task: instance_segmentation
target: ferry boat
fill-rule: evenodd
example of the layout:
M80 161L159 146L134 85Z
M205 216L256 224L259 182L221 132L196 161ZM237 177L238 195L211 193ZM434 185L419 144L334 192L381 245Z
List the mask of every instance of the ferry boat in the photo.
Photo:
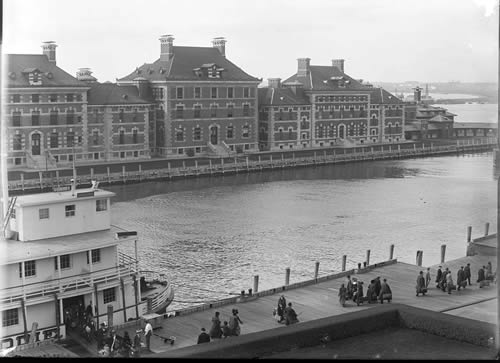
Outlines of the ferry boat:
M130 231L111 225L110 198L116 194L98 188L98 183L93 182L91 188L77 189L74 179L69 190L10 197L3 226L5 236L0 243L0 247L3 251L1 262L0 308L2 312L1 351L14 351L30 344L50 340L64 339L73 332L78 332L82 306L92 312L92 319L96 327L104 322L111 327L152 314L162 314L173 300L174 290L165 275L152 271L140 271L137 255L138 236L136 231ZM135 256L124 254L121 249L135 252Z

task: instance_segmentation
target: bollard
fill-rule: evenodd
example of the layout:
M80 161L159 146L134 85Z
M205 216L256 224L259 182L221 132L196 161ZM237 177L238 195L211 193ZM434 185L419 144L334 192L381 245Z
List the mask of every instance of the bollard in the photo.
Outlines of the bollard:
M258 291L259 275L256 275L254 277L253 290L256 294Z
M290 285L289 284L290 274L290 268L288 268L290 267L286 268L285 285L286 286Z
M441 244L441 263L444 263L445 262L445 258L446 246L444 243L442 246Z
M468 226L467 235L467 242L471 242L471 238L472 226Z
M367 263L365 260L363 263L363 267L366 268L367 267Z
M248 291L248 295L251 296L252 296L252 288L249 288Z
M245 290L241 290L241 296L244 297L245 295Z
M370 257L370 252L369 248L366 252L366 265L369 265Z
M489 230L489 222L486 222L485 227L485 236L488 236Z
M345 271L346 269L346 263L347 255L343 255L342 262L342 271Z
M390 255L389 260L392 260L394 255L394 246L395 248L394 244L391 244L390 247Z
M317 279L318 277L319 270L319 266L320 262L318 261L316 261L315 264L315 269L314 278Z
M358 269L361 269L361 263L358 263Z

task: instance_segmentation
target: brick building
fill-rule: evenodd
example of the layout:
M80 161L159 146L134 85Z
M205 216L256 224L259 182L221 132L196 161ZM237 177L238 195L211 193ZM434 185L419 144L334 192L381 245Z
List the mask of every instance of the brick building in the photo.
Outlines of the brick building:
M297 73L281 83L279 79L272 79L268 87L260 91L260 148L272 150L287 148L309 148L333 146L350 146L368 143L398 142L404 140L404 104L399 98L380 88L375 88L349 76L344 71L344 59L334 59L331 66L312 66L309 58L299 58ZM297 121L300 117L300 122L286 124L282 121ZM285 139L280 139L285 129L288 134Z
M226 155L237 152L257 151L258 136L257 87L260 80L248 74L226 58L224 38L214 38L212 47L190 47L173 45L174 38L170 35L160 37L160 57L152 63L147 63L137 68L130 74L118 80L118 85L137 85L140 95L150 93L155 101L156 112L154 139L151 144L151 150L154 154L163 156Z
M43 42L43 54L10 54L5 57L7 65L3 96L4 114L8 135L7 139L8 147L7 163L9 167L25 167L42 170L69 165L75 162L95 160L128 159L149 157L149 137L144 137L149 131L149 114L152 103L138 97L138 89L107 84L98 84L89 69L81 69L75 78L56 65L56 44L52 42Z

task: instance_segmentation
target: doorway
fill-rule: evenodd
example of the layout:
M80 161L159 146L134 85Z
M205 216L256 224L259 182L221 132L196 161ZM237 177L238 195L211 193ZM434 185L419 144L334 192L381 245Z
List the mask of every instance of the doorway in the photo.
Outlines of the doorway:
M210 129L210 140L211 144L216 145L218 144L218 127L216 126L212 126Z
M41 153L40 143L41 135L38 133L34 133L31 137L31 151L32 155L40 155Z

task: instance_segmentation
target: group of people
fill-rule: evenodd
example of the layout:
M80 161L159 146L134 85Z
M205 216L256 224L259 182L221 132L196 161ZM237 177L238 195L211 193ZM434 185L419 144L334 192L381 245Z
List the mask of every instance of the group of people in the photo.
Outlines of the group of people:
M96 332L95 336L97 343L97 351L99 355L107 357L121 356L124 357L139 357L144 345L142 341L142 336L146 337L146 349L150 352L150 340L152 333L152 327L151 322L147 321L144 329L136 329L133 341L127 331L123 332L123 336L118 335L115 329L109 329L106 323L104 322L100 324L100 328Z
M239 316L239 310L233 308L229 319L222 322L220 316L220 312L216 311L214 315L211 320L212 323L208 333L207 333L205 328L201 328L201 333L199 334L197 343L199 344L212 341L210 339L217 339L226 338L230 336L239 336L241 332L241 328L240 325L244 323Z
M490 282L496 282L496 270L494 274L492 271L492 267L491 262L488 262L486 266L483 265L478 271L478 277L477 281L480 285L478 286L481 288L485 286L489 285Z
M471 275L470 262L465 267L461 266L457 272L456 285L451 271L447 266L443 272L442 270L442 266L439 266L436 277L435 281L436 283L436 287L449 294L451 294L453 290L457 290L464 289L467 285L471 285ZM427 273L430 277L430 268L427 268ZM417 279L417 286L418 284L418 277Z
M278 301L277 308L273 310L273 315L278 323L284 323L287 325L293 324L298 322L298 315L293 308L291 302L288 302L288 305L284 295L281 295Z
M369 303L375 303L379 300L382 305L385 299L389 302L392 300L392 292L386 278L381 281L381 277L377 277L371 280L368 286L366 296L364 295L363 288L363 282L349 276L348 274L347 279L347 285L342 283L338 293L340 305L344 308L347 300L351 300L357 304L358 306L365 301Z

